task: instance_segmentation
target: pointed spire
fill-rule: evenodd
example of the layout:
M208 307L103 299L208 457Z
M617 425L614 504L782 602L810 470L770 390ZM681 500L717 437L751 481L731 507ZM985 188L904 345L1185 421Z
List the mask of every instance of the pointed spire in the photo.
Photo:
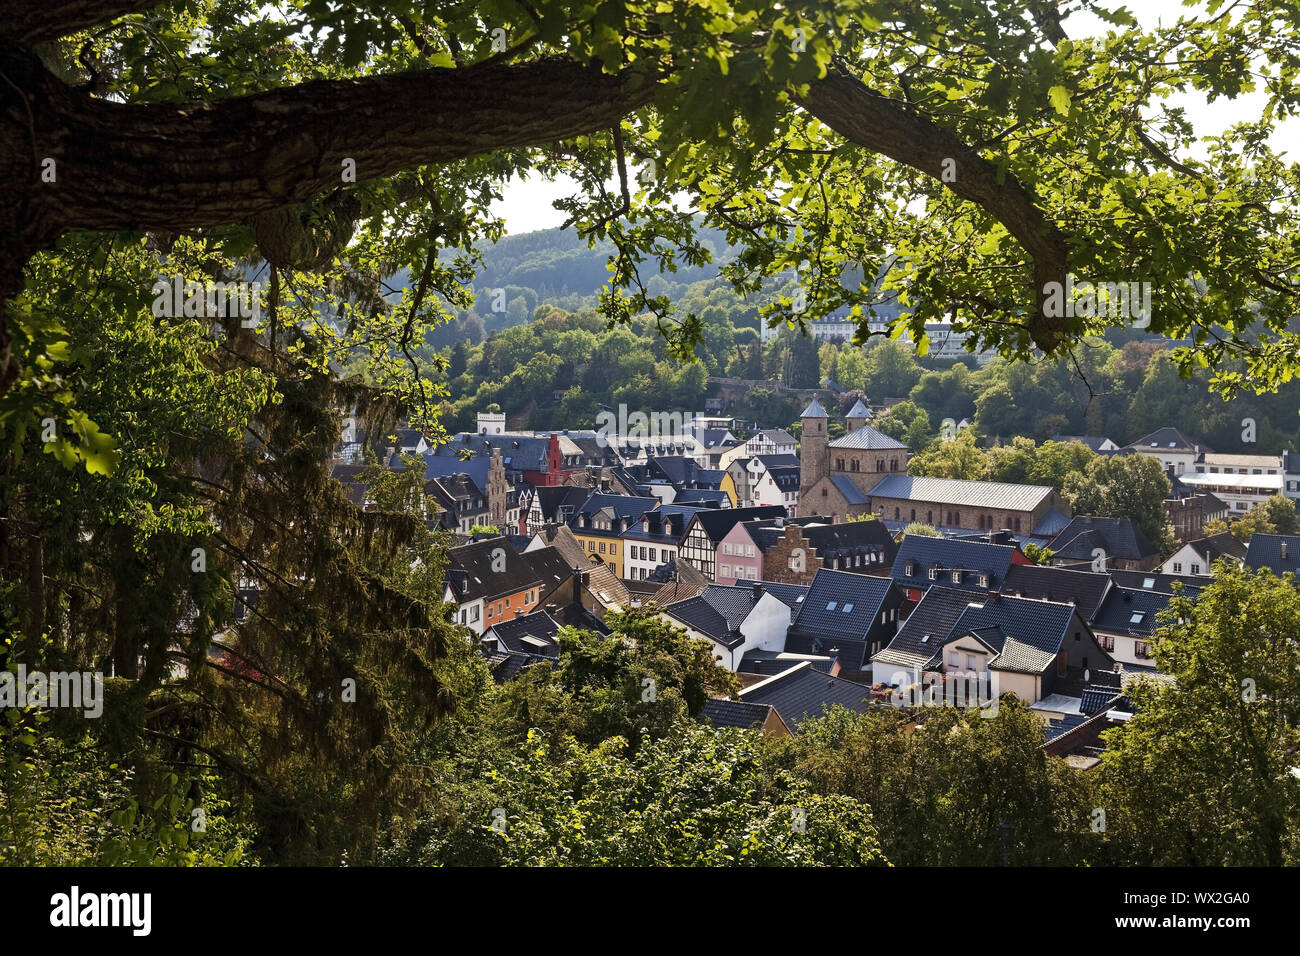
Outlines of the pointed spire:
M800 418L828 418L828 415L815 396L808 406L801 414Z
M850 411L845 415L846 419L870 419L872 414L862 400L858 399Z

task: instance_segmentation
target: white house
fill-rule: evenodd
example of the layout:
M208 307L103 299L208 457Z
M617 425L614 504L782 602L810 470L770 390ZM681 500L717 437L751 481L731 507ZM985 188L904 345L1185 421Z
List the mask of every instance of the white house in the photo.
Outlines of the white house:
M764 589L761 584L735 586L709 585L700 595L666 606L659 616L662 620L685 629L691 637L708 641L713 645L715 659L735 673L748 650L783 651L794 612L791 607Z
M1244 562L1247 548L1245 544L1229 533L1223 532L1218 534L1189 541L1166 561L1160 568L1161 573L1172 575L1211 576L1213 563L1220 558L1227 558L1239 566Z

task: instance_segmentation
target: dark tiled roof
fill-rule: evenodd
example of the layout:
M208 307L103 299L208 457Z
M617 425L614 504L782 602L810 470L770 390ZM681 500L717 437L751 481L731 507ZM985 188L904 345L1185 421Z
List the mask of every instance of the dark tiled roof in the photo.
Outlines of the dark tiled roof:
M893 586L889 579L821 568L817 571L792 627L793 632L820 637L864 639L880 612L882 604Z
M528 589L542 583L530 562L517 554L504 537L497 536L448 550L448 572L462 572L454 577L458 600L463 601L481 598L490 599Z
M573 566L563 553L555 546L548 546L521 554L523 558L529 562L541 582L540 593L544 595L550 593L559 584L573 577ZM585 562L577 566L584 567Z
M810 631L799 632L792 630L788 633L785 648L786 653L808 656L824 656L839 662L842 671L864 671L868 658L868 645L864 640L821 634Z
M590 495L586 489L569 486L543 486L536 488L536 499L544 521L550 523L559 522L559 509L564 506L568 506L570 514L584 503Z
M726 493L721 490L698 488L696 489L684 489L678 493L675 499L675 503L684 504L704 504L723 505L730 500Z
M496 637L502 649L511 652L555 659L559 658L559 647L557 637L559 625L550 615L542 611L498 623L485 632L484 638Z
M969 591L936 585L929 588L888 645L877 657L887 662L912 667L922 666L936 656L956 623L975 598Z
M1083 620L1091 622L1112 580L1107 574L1036 565L1010 565L1002 593L1030 598L1045 598L1050 601L1065 602L1074 601Z
M1157 550L1130 518L1111 517L1077 516L1053 538L1049 545L1055 557L1080 560L1092 560L1094 549L1101 548L1108 558L1119 558L1129 560L1141 560L1157 554Z
M1124 447L1137 451L1160 451L1213 452L1208 446L1194 441L1176 428L1169 426L1164 426Z
M805 586L763 581L759 583L764 591L769 593L793 609L799 608L809 592L809 588Z
M986 628L996 628L1004 635L1040 652L1053 655L1059 651L1074 617L1075 610L1071 605L1039 600L993 595L980 606L968 607L954 625L949 635Z
M692 520L714 544L720 541L737 523L756 519L782 517L786 514L786 509L780 505L770 505L747 508L732 508L710 509L698 511Z
M1153 571L1146 572L1142 571L1114 570L1108 574L1115 585L1136 590L1153 591L1172 595L1175 582L1182 583L1186 596L1195 596L1207 585L1208 579L1200 577L1169 575Z
M1192 540L1186 543L1204 557L1207 562L1207 567L1220 557L1229 557L1239 561L1245 558L1248 547L1228 531L1209 536Z
M1084 445L1094 452L1100 452L1102 444L1108 440L1104 437L1088 436L1075 436L1058 434L1052 436L1051 441L1067 443L1072 442L1076 442Z
M715 727L732 727L744 729L761 728L773 711L771 705L719 698L710 698L699 715Z
M985 593L1003 588L1016 549L1011 546L952 539L936 538L920 535L906 535L894 559L891 578L901 586L923 589L938 584ZM961 581L954 582L951 577L954 570L964 571ZM989 574L988 584L980 584L979 573ZM928 575L932 567L938 569L939 577L933 580ZM910 563L912 574L908 573Z
M1171 599L1171 594L1115 586L1107 596L1094 620L1094 627L1099 630L1120 634L1132 634L1145 637L1152 635L1157 627L1154 615L1167 607Z
M1081 696L1080 710L1087 715L1094 714L1107 709L1113 709L1117 701L1122 700L1123 696L1115 688L1094 686L1086 687Z
M1289 572L1300 575L1300 535L1252 534L1245 559L1245 565L1253 569L1268 568L1279 575ZM1284 549L1286 556L1282 557Z
M810 666L822 673L829 674L835 661L834 657L803 655L792 651L778 652L752 649L744 653L737 672L772 676L782 673L805 659L809 659Z
M898 546L887 528L878 520L867 520L828 524L803 526L802 535L813 546L824 561L833 556L854 555L877 551L881 556L881 564L888 566L893 563L898 551Z
M744 689L740 693L741 699L748 703L770 704L790 729L797 729L807 719L820 717L827 707L839 705L860 713L866 712L869 690L864 686L819 673L807 663L799 663L786 672Z

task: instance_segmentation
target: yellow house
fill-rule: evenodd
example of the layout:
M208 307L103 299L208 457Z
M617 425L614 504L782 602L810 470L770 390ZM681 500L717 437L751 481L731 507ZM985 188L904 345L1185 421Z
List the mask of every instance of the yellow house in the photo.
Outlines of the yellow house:
M733 477L730 471L727 471L721 480L719 487L727 496L733 508L740 507L739 498Z
M571 529L575 537L589 556L595 555L621 578L623 577L623 566L622 543L619 531L577 527Z

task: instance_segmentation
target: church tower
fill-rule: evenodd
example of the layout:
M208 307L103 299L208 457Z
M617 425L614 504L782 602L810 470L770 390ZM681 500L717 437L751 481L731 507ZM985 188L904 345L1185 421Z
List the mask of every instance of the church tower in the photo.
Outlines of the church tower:
M872 414L860 398L845 416L846 420L847 434L852 434L867 424Z
M815 397L801 414L802 431L800 441L800 485L801 499L804 492L827 474L829 465L827 443L828 415Z

